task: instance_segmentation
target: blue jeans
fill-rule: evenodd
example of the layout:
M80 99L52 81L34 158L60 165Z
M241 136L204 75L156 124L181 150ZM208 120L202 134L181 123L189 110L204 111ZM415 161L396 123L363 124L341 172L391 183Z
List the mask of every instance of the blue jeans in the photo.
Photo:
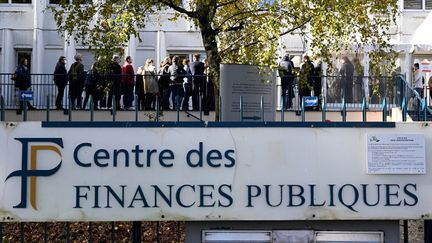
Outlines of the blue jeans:
M182 110L188 110L189 106L189 100L192 94L192 87L191 83L184 83L183 86L184 92L184 96L182 102Z

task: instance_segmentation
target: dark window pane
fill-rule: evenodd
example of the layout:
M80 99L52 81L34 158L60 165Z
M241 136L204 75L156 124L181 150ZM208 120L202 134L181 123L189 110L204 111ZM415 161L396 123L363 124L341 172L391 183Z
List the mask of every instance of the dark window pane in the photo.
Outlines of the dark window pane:
M426 0L426 4L425 8L428 10L431 10L432 8L432 0Z
M60 0L50 0L49 3L52 4L58 4L62 1Z
M19 4L31 4L32 2L32 0L12 0L12 3Z
M404 9L422 9L422 0L404 0Z
M4 3L8 3L8 0L0 0L0 4Z
M72 3L77 4L75 3L82 4L88 4L92 3L92 0L72 0Z
M31 4L32 2L32 0L12 0L11 2L15 4Z

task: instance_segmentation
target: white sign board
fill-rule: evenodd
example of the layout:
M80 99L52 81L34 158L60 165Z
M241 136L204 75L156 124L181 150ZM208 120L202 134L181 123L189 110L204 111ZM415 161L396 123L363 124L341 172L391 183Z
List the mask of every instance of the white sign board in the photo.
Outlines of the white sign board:
M368 173L375 174L424 174L426 171L426 155L425 138L423 134L369 134L367 139L368 157L368 164L367 162Z
M261 68L257 66L232 64L221 64L220 74L222 109L222 121L275 121L276 109L275 105L276 101L276 74L275 70L271 71L267 68ZM241 118L240 106L240 96L243 100L243 113ZM261 105L261 96L263 98L263 102ZM262 117L264 111L264 118Z
M425 175L379 175L366 173L367 145L365 141L369 134L425 134L427 145L432 139L432 127L416 123L398 124L396 128L193 128L93 127L71 128L58 127L45 128L38 122L0 123L0 220L5 221L122 221L149 220L295 220L408 219L431 218L432 204L432 166L426 166ZM432 155L432 149L428 146L426 155Z

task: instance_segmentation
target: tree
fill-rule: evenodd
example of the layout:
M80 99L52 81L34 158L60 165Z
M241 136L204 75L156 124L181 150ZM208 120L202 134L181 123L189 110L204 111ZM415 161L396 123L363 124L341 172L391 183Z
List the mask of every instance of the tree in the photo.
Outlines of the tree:
M189 0L187 5L183 5L182 0L130 0L126 1L108 0L103 1L97 0L83 7L78 0L69 5L69 0L62 0L59 7L51 7L57 24L61 33L66 33L84 44L97 49L97 54L111 53L115 50L124 47L131 37L139 37L138 30L144 28L151 14L161 11L169 10L175 13L174 21L179 17L184 17L193 21L200 31L210 67L210 76L214 82L215 98L219 97L220 82L219 77L220 66L222 62L268 65L274 64L277 57L278 41L281 36L292 33L299 33L310 39L309 43L314 53L327 60L334 54L344 50L352 50L353 46L363 47L367 46L372 47L372 61L378 61L388 58L382 51L389 49L388 38L389 29L398 12L397 0L354 0L350 1L330 0ZM219 119L218 112L215 119Z

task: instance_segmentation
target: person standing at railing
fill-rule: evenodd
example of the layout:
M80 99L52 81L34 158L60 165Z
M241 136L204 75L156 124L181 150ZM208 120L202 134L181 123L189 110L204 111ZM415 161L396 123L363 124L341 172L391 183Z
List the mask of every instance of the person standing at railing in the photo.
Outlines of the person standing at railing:
M343 96L341 97L345 97L345 102L348 103L352 103L353 101L353 85L354 67L349 58L345 56L345 57L342 58L343 62L342 66L340 70L340 74L342 78L342 92Z
M27 65L28 65L28 59L24 58L20 60L20 64L17 66L13 79L15 82L15 87L19 92L22 91L30 90L31 88L31 79L30 70ZM24 107L24 102L20 100L20 106L18 110L17 109L17 114L20 114ZM31 105L29 101L26 101L27 106L28 110L35 110L35 108Z
M363 67L360 62L359 60L360 59L356 57L353 59L354 71L354 102L357 103L361 103L364 96L363 87L363 74L364 72Z
M299 78L299 103L301 106L304 95L305 96L310 96L313 89L313 85L315 68L308 55L303 56L303 63L301 66Z
M112 62L109 64L108 69L108 77L109 93L108 97L107 106L108 108L112 108L112 100L113 95L115 96L115 100L114 100L116 107L117 111L118 110L120 109L121 87L121 80L122 68L119 63L120 63L120 56L116 55L113 55Z
M93 102L93 106L95 110L99 108L98 107L97 105L99 100L99 90L102 85L102 81L99 72L98 68L97 63L95 63L88 72L86 76L85 83L85 89L86 93L83 106L83 109L86 109L87 103L91 95Z
M420 96L420 98L424 99L423 98L424 96L423 94L424 78L422 74L420 69L419 68L419 63L415 63L414 66L414 88Z
M77 53L74 57L75 61L71 66L68 73L69 77L69 94L70 96L72 109L82 109L82 96L85 78L86 74L85 76L84 66L82 63L82 55Z
M156 67L152 64L154 63L153 59L147 59L144 67L143 68L144 81L145 103L145 109L148 110L155 110L156 108L156 96L157 96L159 92L156 74Z
M183 82L184 96L181 104L182 110L187 111L189 108L189 100L192 94L192 89L191 70L189 64L189 58L188 60L187 58L183 60L183 67L186 77L183 78Z
M161 105L163 110L169 110L170 85L170 77L169 68L171 64L171 59L170 57L166 57L164 61L161 62L159 72L158 71L159 78L158 83L159 87L159 91L161 95Z
M294 96L294 92L293 88L294 84L294 64L290 59L289 55L287 53L282 59L278 66L278 70L279 76L281 80L281 94L283 109L287 109L292 108L292 100Z
M199 110L199 99L201 99L202 95L202 94L204 90L206 79L204 76L205 67L204 63L200 61L200 55L198 54L194 54L193 57L193 61L190 65L190 70L192 77L192 100L193 110Z
M63 104L64 90L68 82L67 71L65 64L66 66L66 57L64 56L60 56L55 68L54 73L54 82L57 87L58 93L56 99L55 106L56 104L56 109L59 110L63 109Z
M170 74L170 83L171 97L173 106L173 110L176 110L178 105L179 106L184 94L183 93L183 77L184 79L186 73L185 72L183 68L180 64L180 60L179 56L174 56L172 59L172 63L168 70Z
M428 82L429 96L430 99L432 99L432 76L430 76Z
M135 79L135 74L134 69L132 65L132 58L129 56L127 56L124 64L122 67L122 79L123 97L123 101L124 109L131 109L133 100L134 100L134 94L133 94Z

